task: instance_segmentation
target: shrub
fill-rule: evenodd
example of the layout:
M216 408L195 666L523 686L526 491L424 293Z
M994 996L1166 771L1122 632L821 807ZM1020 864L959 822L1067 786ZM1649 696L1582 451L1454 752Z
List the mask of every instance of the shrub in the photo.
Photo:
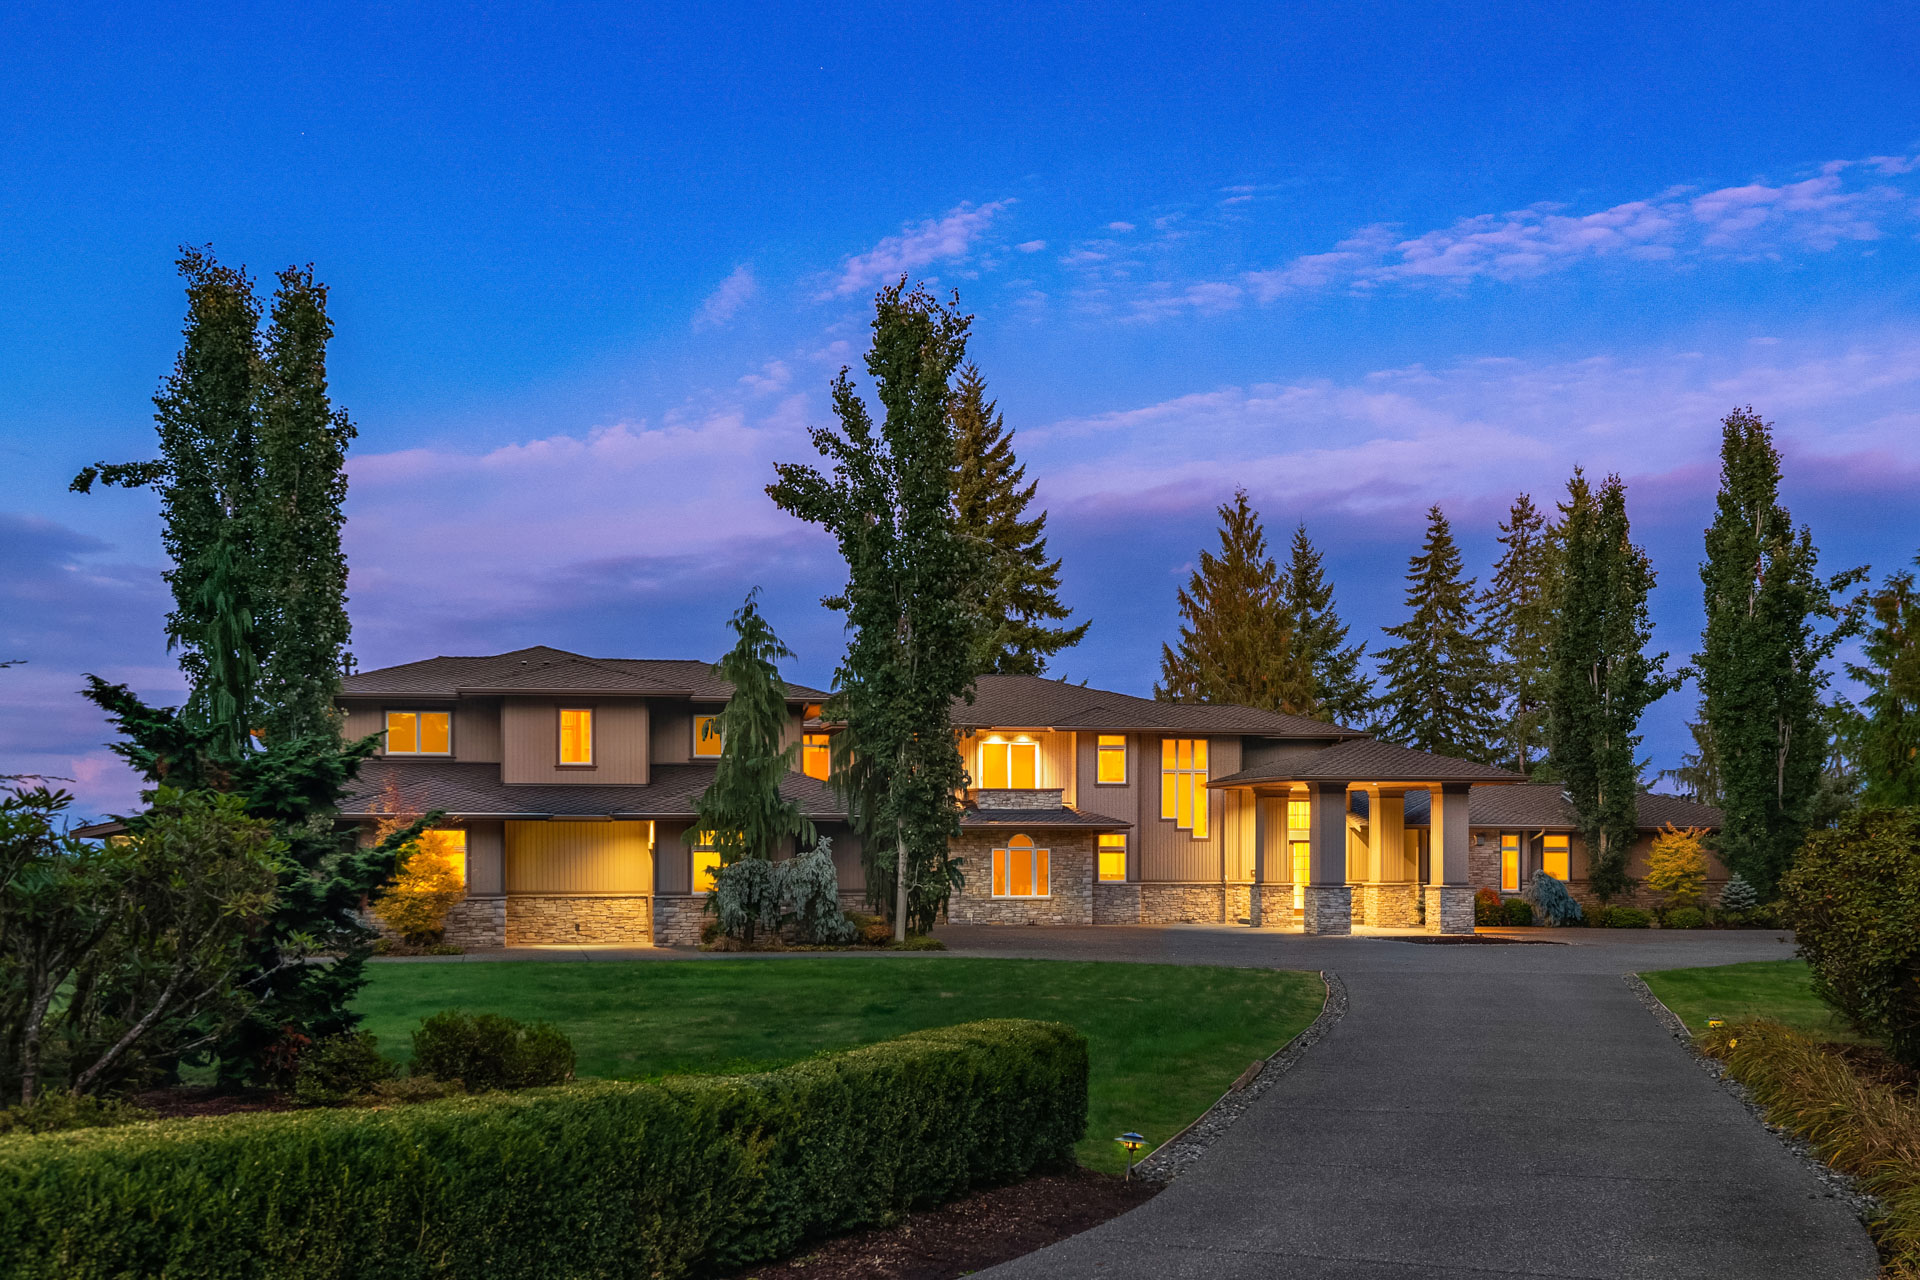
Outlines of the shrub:
M454 1098L410 1107L257 1113L9 1141L0 1148L0 1273L19 1280L166 1274L327 1280L483 1275L492 1280L586 1276L678 1277L726 1272L791 1252L813 1238L895 1220L901 1213L1067 1161L1085 1128L1088 1060L1085 1038L1066 1025L1000 1020L932 1030L746 1077L677 1077L656 1083L597 1081L523 1093Z
M1476 892L1474 902L1476 926L1494 926L1503 922L1503 900L1496 890L1483 887Z
M1521 927L1532 926L1534 919L1534 908L1524 897L1505 900L1502 910L1502 923L1511 927Z
M459 1081L442 1081L428 1074L395 1077L378 1081L356 1101L371 1105L408 1104L435 1100L459 1095L465 1092Z
M1811 834L1781 885L1786 922L1796 931L1799 952L1810 964L1813 990L1863 1033L1883 1041L1891 1054L1904 1065L1920 1066L1920 892L1920 810L1873 810L1846 816L1836 828Z
M495 1013L469 1017L453 1010L428 1017L413 1034L412 1072L448 1081L459 1081L471 1093L559 1084L572 1078L576 1056L568 1038L550 1023L523 1024Z
M828 837L821 837L812 849L773 865L774 896L778 904L778 917L782 927L791 931L796 941L811 944L844 944L854 940L855 928L840 909L837 874Z
M855 940L862 945L882 946L892 942L892 930L883 917L850 912L847 918L855 926Z
M772 916L776 909L776 889L771 863L760 857L746 856L718 868L714 875L714 889L708 894L708 906L715 914L723 934L741 939L750 945L763 918Z
M1719 895L1717 905L1721 911L1734 915L1752 911L1760 905L1759 894L1746 879L1736 872L1731 874Z
M1680 829L1669 823L1661 828L1652 840L1645 884L1650 890L1665 895L1663 905L1669 908L1695 907L1703 905L1702 891L1706 874L1705 829L1692 827Z
M467 896L462 876L435 837L436 832L424 832L419 842L402 851L400 869L394 881L372 904L372 912L383 924L414 946L428 947L441 941L448 913Z
M1603 921L1604 927L1615 928L1643 929L1651 927L1652 917L1648 911L1638 908L1619 906L1611 906L1606 909Z
M948 949L943 941L927 935L917 934L910 934L904 941L889 943L892 949L904 951L944 951Z
M0 1134L17 1133L33 1134L95 1128L107 1128L154 1118L153 1113L120 1099L106 1099L89 1095L76 1095L63 1090L50 1090L40 1093L30 1105L0 1110Z
M1559 927L1583 922L1583 913L1581 906L1568 892L1564 884L1555 877L1544 872L1536 872L1529 885L1528 894L1540 915L1548 923Z
M396 1073L395 1065L378 1052L376 1037L367 1032L348 1032L321 1039L301 1055L293 1091L295 1100L304 1106L336 1106L356 1099Z
M1664 927L1674 929L1699 929L1707 923L1705 913L1697 907L1681 907L1669 911L1663 921Z

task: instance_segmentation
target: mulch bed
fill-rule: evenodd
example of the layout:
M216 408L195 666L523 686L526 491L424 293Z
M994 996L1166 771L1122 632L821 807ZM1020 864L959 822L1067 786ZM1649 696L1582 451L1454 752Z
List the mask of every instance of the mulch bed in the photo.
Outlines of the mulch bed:
M222 1092L210 1087L177 1086L135 1094L131 1099L135 1105L155 1113L162 1118L188 1118L252 1112L292 1110L293 1105L286 1095L268 1090Z
M1898 1090L1912 1096L1920 1082L1920 1073L1895 1061L1884 1049L1876 1045L1850 1044L1823 1042L1819 1046L1824 1052L1844 1059L1856 1075L1865 1081Z
M871 1229L826 1241L799 1257L745 1269L734 1280L950 1280L1016 1258L1107 1221L1149 1200L1160 1188L1148 1183L1080 1169L1040 1176L1009 1186L979 1191L934 1210L912 1213L894 1227Z

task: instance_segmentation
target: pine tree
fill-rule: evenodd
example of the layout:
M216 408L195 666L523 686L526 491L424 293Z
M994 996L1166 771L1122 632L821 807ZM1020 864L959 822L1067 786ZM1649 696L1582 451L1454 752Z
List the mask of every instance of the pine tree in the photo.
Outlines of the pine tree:
M1548 733L1554 771L1563 781L1589 856L1589 885L1603 900L1628 889L1627 861L1638 830L1638 725L1645 708L1675 686L1663 671L1667 654L1647 655L1652 633L1647 601L1656 577L1644 552L1632 543L1623 481L1610 475L1590 502L1576 491L1562 529L1564 575L1560 616L1551 636L1548 693Z
M1696 666L1705 716L1720 757L1724 820L1720 849L1726 865L1768 896L1805 836L1829 745L1821 724L1826 660L1853 628L1855 618L1835 606L1834 594L1861 580L1863 569L1821 580L1816 574L1817 554L1808 528L1795 529L1778 496L1780 461L1768 425L1748 407L1732 411L1723 422L1722 469L1714 522L1706 533L1701 575L1707 621ZM1821 635L1822 620L1835 624Z
M908 294L904 279L878 293L867 367L885 414L878 429L844 369L832 386L839 429L816 428L810 438L833 474L802 464L776 464L777 480L767 490L778 506L835 534L849 572L846 590L828 603L845 611L852 636L827 711L847 726L836 738L836 772L862 835L870 899L893 915L896 937L930 928L961 875L948 842L960 833L957 795L965 773L950 723L951 702L973 691L975 615L965 602L966 585L980 572L973 545L959 536L952 499L953 429L948 413L950 379L963 358L970 319L917 287Z
M1311 672L1314 687L1311 713L1340 725L1363 726L1370 722L1377 705L1371 679L1364 667L1366 644L1344 645L1349 630L1334 608L1333 587L1325 578L1322 557L1301 523L1295 530L1281 587L1296 662Z
M1489 762L1499 751L1499 725L1493 685L1493 663L1488 641L1475 613L1475 581L1464 576L1462 561L1443 511L1432 506L1424 549L1410 561L1406 604L1411 614L1406 622L1385 632L1401 643L1384 648L1379 658L1389 684L1383 700L1384 736L1420 750Z
M1847 665L1848 674L1866 688L1856 729L1858 765L1864 781L1863 803L1878 806L1920 806L1920 601L1912 571L1893 573L1880 590L1864 597L1868 625L1863 646L1865 663Z
M1172 701L1238 704L1297 714L1310 714L1315 702L1313 672L1295 653L1286 602L1276 566L1268 551L1263 526L1244 489L1236 491L1233 503L1220 506L1219 555L1203 551L1188 585L1177 594L1181 618L1178 650L1163 644L1161 679L1154 696Z
M974 664L979 673L1041 674L1054 654L1081 641L1091 624L1048 626L1068 619L1071 611L1058 600L1060 560L1047 558L1044 510L1029 518L1025 513L1036 494L1036 484L1025 480L1025 466L1016 460L1011 433L993 401L986 399L985 380L971 362L960 370L949 408L956 448L953 489L959 533L975 543L982 571L968 592L968 602L980 617Z
M1674 784L1684 798L1703 805L1717 807L1722 803L1718 758L1713 743L1711 731L1702 710L1688 726L1694 749L1682 755L1680 764L1675 768L1661 771L1657 778Z
M1545 753L1549 646L1554 615L1553 563L1545 517L1524 492L1514 502L1498 539L1505 549L1480 601L1490 634L1496 646L1496 673L1503 725L1501 764L1530 776L1537 758Z

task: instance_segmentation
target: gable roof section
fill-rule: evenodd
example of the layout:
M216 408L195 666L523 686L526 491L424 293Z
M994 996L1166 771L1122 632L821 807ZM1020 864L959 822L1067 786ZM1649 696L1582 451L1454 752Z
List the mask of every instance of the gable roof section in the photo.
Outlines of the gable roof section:
M1021 728L1119 732L1149 730L1197 733L1249 734L1278 737L1336 740L1365 736L1358 731L1307 718L1242 706L1165 702L1028 675L985 675L978 677L974 703L955 702L952 713L953 724L962 729Z
M1457 782L1498 784L1523 782L1520 774L1472 761L1418 751L1399 745L1366 738L1356 738L1285 760L1257 766L1211 781L1208 786L1218 787L1268 782Z
M536 646L495 655L477 656L443 656L349 675L342 679L341 697L400 695L449 699L459 693L590 693L685 697L723 702L731 693L731 685L713 672L711 663L694 659L599 659L546 646ZM819 701L827 696L819 690L787 682L789 701Z
M1517 829L1570 831L1575 828L1574 814L1561 785L1532 783L1497 787L1474 787L1469 796L1469 826ZM1641 791L1638 798L1637 826L1648 831L1670 822L1679 827L1693 826L1719 830L1724 822L1720 810L1675 796ZM1411 791L1405 798L1405 821L1413 827L1430 824L1430 796L1424 791ZM1361 792L1353 794L1353 810L1364 817L1367 813L1367 796Z
M713 765L663 764L653 766L650 782L643 786L555 784L502 784L499 764L481 763L391 761L376 759L365 762L349 796L342 802L341 815L353 819L380 815L389 790L409 813L441 809L454 816L528 819L582 817L652 818L692 818L700 796L715 777ZM797 801L807 817L844 818L844 807L825 783L801 774L788 774L781 783L781 796Z

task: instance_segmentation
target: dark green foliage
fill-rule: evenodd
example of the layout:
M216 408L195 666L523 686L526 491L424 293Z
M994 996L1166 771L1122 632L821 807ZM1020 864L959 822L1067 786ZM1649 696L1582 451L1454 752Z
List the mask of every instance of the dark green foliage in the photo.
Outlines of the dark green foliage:
M1498 891L1489 887L1482 887L1474 894L1475 926L1497 926L1504 922L1504 905L1502 897Z
M369 1093L379 1083L396 1075L395 1065L379 1053L375 1036L363 1031L349 1031L325 1038L310 1046L300 1057L293 1092L296 1101L305 1106L335 1106L355 1100Z
M1513 898L1505 901L1502 910L1502 924L1511 927L1523 927L1532 926L1534 919L1534 911L1531 903L1522 898Z
M1411 614L1406 622L1385 632L1400 642L1381 651L1380 665L1389 683L1383 702L1383 736L1421 751L1491 762L1501 754L1493 659L1487 637L1474 610L1474 581L1464 576L1461 558L1444 515L1437 504L1429 509L1427 538L1421 553L1410 560L1406 604Z
M154 1114L123 1099L77 1094L57 1089L40 1092L31 1104L0 1110L0 1135L52 1133L83 1129L107 1128L153 1119Z
M1231 504L1220 505L1219 554L1203 551L1188 585L1177 594L1181 620L1178 649L1162 644L1162 672L1154 696L1171 701L1240 704L1296 714L1310 714L1316 705L1314 671L1296 652L1287 601L1276 564L1269 554L1261 518L1241 488Z
M1920 594L1916 594L1914 573L1904 571L1891 575L1881 589L1864 597L1868 625L1863 646L1865 663L1847 665L1848 674L1868 690L1859 708L1864 718L1858 728L1857 762L1864 781L1863 804L1885 806L1920 806Z
M572 1078L576 1058L570 1040L555 1027L545 1022L527 1024L493 1013L471 1017L451 1010L426 1018L413 1036L413 1074L460 1081L469 1092L521 1089L559 1084Z
M1638 908L1619 906L1608 906L1595 913L1594 923L1609 928L1634 929L1643 929L1652 927L1653 918L1650 912Z
M1897 1061L1920 1067L1920 812L1910 808L1859 811L1843 819L1836 829L1812 833L1781 885L1785 922L1794 929L1799 952L1811 967L1814 992L1848 1019L1863 1034L1882 1041Z
M1583 921L1584 913L1579 903L1570 894L1565 885L1554 876L1536 871L1529 881L1527 893L1545 923L1558 926L1574 925Z
M959 834L959 802L966 774L951 728L951 704L973 691L976 613L967 605L968 585L979 580L978 550L959 534L951 489L955 450L948 381L963 359L970 318L918 288L908 293L904 280L879 292L866 366L885 414L878 430L844 369L832 385L839 430L815 428L810 437L832 474L801 464L778 464L768 494L784 509L835 534L849 574L844 593L828 603L845 611L851 636L826 713L846 726L835 738L835 775L862 838L870 901L893 919L897 934L930 929L962 875L948 843Z
M1500 526L1500 542L1505 549L1480 600L1485 624L1496 649L1494 669L1502 723L1501 750L1496 762L1529 777L1547 747L1547 711L1550 677L1550 645L1558 599L1554 554L1543 514L1523 492L1513 503L1507 521Z
M1682 755L1680 765L1673 769L1660 771L1657 778L1673 783L1679 795L1694 802L1719 808L1722 799L1718 757L1714 747L1711 728L1702 712L1688 726L1694 749Z
M1290 545L1290 557L1281 577L1281 594L1284 599L1296 662L1312 674L1313 704L1310 714L1344 726L1360 727L1371 723L1377 706L1371 680L1364 667L1366 644L1345 645L1348 630L1334 607L1333 586L1325 577L1321 553L1314 547L1303 524L1297 527Z
M1590 856L1589 886L1603 901L1630 888L1626 865L1638 828L1638 724L1644 709L1676 685L1664 672L1665 654L1647 654L1652 629L1647 601L1656 577L1644 552L1631 541L1624 485L1618 476L1609 476L1596 495L1588 496L1583 478L1576 475L1560 534L1564 558L1558 617L1551 634L1548 723L1553 771L1563 784Z
M1673 929L1694 929L1703 927L1706 922L1705 912L1696 907L1680 907L1667 912L1662 921L1663 927Z
M1067 1160L1087 1121L1086 1040L1063 1024L990 1022L923 1032L753 1076L672 1078L657 1084L595 1083L378 1110L326 1110L230 1117L7 1142L0 1151L0 1273L26 1280L118 1275L410 1280L462 1275L501 1280L582 1276L678 1277L720 1273L793 1252L810 1240L874 1224Z
M977 616L973 663L979 673L1041 674L1053 655L1080 642L1091 623L1059 627L1072 612L1058 600L1060 560L1047 558L1044 510L1030 518L1025 514L1037 491L1013 452L1013 438L994 402L986 398L984 378L971 362L959 370L949 406L956 451L952 488L959 535L974 544L979 572L968 589L968 604Z
M1861 579L1862 570L1822 579L1816 575L1817 555L1808 528L1796 528L1779 500L1780 462L1768 425L1748 408L1734 410L1723 422L1721 481L1714 522L1707 531L1701 572L1707 621L1696 669L1706 717L1719 758L1724 822L1719 853L1730 870L1738 871L1765 896L1790 864L1810 825L1809 812L1829 750L1822 719L1822 696L1828 678L1823 665L1856 621L1836 607L1833 596Z

